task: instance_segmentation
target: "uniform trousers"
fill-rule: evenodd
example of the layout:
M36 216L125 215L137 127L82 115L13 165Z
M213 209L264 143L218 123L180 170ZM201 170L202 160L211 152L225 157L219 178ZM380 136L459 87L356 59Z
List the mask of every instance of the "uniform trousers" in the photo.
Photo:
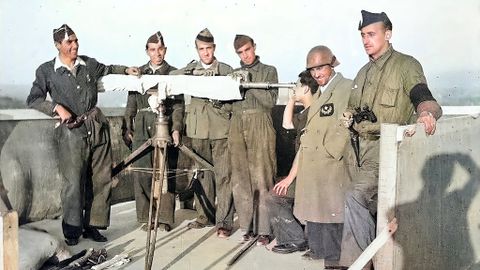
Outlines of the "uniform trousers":
M293 212L294 198L284 196L280 196L270 193L268 193L266 201L268 210L270 223L276 240L278 245L289 244L287 243L295 244L299 245L305 243L305 234L302 227L296 218L294 217Z
M110 204L112 183L111 179L112 161L109 128L108 123L98 109L97 115L88 117L84 124L78 128L70 129L65 125L60 125L55 131L55 136L58 143L59 163L59 168L64 180L61 195L63 214L62 229L65 237L70 239L79 238L83 229L89 226L104 229L109 226L110 218ZM94 120L96 117L102 120Z
M148 223L148 219L152 184L152 174L138 171L133 173L134 185L134 190L136 206L137 221L141 223ZM132 148L137 149L150 138L154 137L156 132L155 128L156 114L150 111L139 110L135 118L134 135L133 137ZM175 199L175 178L173 173L167 173L167 191L161 194L158 222L173 225L174 223ZM153 148L149 148L143 156L134 162L135 167L148 169L153 167ZM176 151L171 147L167 147L167 168L172 169L176 168L176 155L172 155ZM157 211L154 206L153 211Z
M197 214L197 222L204 224L215 224L220 227L231 229L233 225L233 202L230 179L229 153L227 143L227 139L200 139L192 138L191 141L193 150L203 158L214 165L214 172L204 171L198 179L198 182L193 184ZM217 198L217 205L215 210L215 195Z
M269 112L253 109L233 113L230 126L228 142L228 146L231 154L232 174L231 178L234 203L239 219L239 225L241 230L248 231L253 230L254 234L269 235L271 231L268 214L268 210L265 200L269 191L273 186L273 181L276 174L276 157L275 146L276 136L271 117Z
M307 233L308 245L313 255L310 255L315 259L323 259L331 261L338 261L340 258L340 251L342 236L342 231L343 223L320 223L307 221Z
M349 150L346 157L347 166L353 183L353 188L346 195L346 203L345 216L341 249L342 251L340 262L341 265L349 266L357 259L370 243L375 239L376 231L376 218L379 166L379 140L375 141L360 139L360 153L361 167L357 167L355 156L352 149Z

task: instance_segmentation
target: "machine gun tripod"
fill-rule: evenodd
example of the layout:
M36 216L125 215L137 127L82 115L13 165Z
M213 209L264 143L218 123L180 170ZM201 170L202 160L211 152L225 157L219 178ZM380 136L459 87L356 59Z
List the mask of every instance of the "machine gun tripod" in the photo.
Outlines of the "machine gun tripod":
M114 176L145 153L153 148L152 185L150 199L148 223L147 226L148 230L146 246L145 269L151 270L154 256L156 238L158 227L158 219L162 192L166 192L167 182L167 177L166 173L167 167L167 146L171 141L169 133L167 118L165 114L165 106L161 96L160 98L158 89L165 89L165 97L174 94L167 91L167 83L159 81L157 89L151 88L145 92L156 96L157 104L155 106L158 113L155 123L155 135L149 139L122 161L113 169L112 174ZM291 88L296 84L288 83L270 83L266 82L254 83L233 79L236 84L235 86L236 90L251 88L266 89L281 87ZM197 166L209 170L213 170L213 166L185 146L180 146L179 149L187 156L196 161ZM180 79L184 80L190 80L198 78L202 76L189 76ZM171 77L167 75L151 75L154 76L166 76L164 80L178 78L177 76ZM212 77L208 79L219 79L219 77ZM235 95L230 99L234 99L239 95ZM175 86L171 89L176 90Z
M165 107L162 101L158 103L158 114L155 121L155 131L154 136L147 140L138 148L112 169L112 176L116 175L138 158L150 151L153 151L152 178L152 182L150 195L149 212L147 226L146 255L145 256L145 269L150 270L152 266L154 256L156 240L159 222L158 222L162 193L167 192L167 152L168 144L172 142L169 133L167 117L165 114ZM213 166L184 145L178 147L187 156L195 161L198 167L202 167L207 170L213 170Z

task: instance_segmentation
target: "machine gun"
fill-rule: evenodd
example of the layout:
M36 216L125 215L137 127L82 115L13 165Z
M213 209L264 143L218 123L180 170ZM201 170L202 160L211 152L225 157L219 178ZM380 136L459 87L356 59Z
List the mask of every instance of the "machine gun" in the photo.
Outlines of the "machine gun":
M358 107L355 108L355 112L352 117L354 122L358 124L364 121L369 121L373 123L377 122L377 118L372 110L370 110L368 106L364 105L362 108ZM360 152L359 139L359 135L358 131L354 129L353 124L348 127L350 134L350 141L354 151L356 159L357 165L359 167L361 167L360 160Z
M162 194L166 192L167 178L166 172L168 167L167 160L167 147L171 142L168 126L168 118L165 114L165 98L174 95L185 94L210 99L215 106L222 106L222 101L237 100L241 99L241 89L255 88L260 89L268 89L278 87L295 87L294 83L272 83L266 82L254 83L248 82L248 74L243 77L240 72L231 76L209 76L209 74L194 74L199 76L177 75L144 75L139 77L120 75L107 75L99 81L99 89L106 91L136 91L142 94L146 93L151 95L148 102L153 112L158 113L155 122L155 134L132 153L112 169L112 176L116 175L134 161L142 156L145 152L153 151L153 165L151 170L152 178L152 187L150 196L149 215L149 220L146 244L145 269L150 270L153 262L158 225L158 218ZM195 161L197 169L213 170L213 166L185 146L180 146L179 150Z
M255 88L262 89L281 88L292 88L296 86L296 84L294 83L279 83L259 82L255 83L253 82L241 82L240 84L241 88L246 89Z

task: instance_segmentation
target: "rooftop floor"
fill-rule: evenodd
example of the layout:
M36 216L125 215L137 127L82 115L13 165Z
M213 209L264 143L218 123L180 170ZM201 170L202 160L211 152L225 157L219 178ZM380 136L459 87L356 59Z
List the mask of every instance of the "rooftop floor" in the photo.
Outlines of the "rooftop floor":
M217 238L214 227L208 227L201 229L187 229L187 223L195 218L195 212L191 210L179 209L175 212L176 223L170 232L158 231L155 254L152 269L183 269L187 270L194 269L247 269L251 270L260 269L323 269L323 260L309 261L301 259L302 252L287 254L277 254L268 250L263 246L254 246L232 266L228 267L227 263L244 245L240 243L242 233L237 228L228 239ZM136 220L135 203L131 201L112 206L111 225L108 230L101 232L110 240L106 243L98 243L88 239L81 238L79 245L72 247L68 247L73 254L77 253L84 249L93 247L95 249L106 248L109 259L118 254L128 253L131 261L118 269L144 269L145 255L146 232L142 231ZM44 220L30 224L44 229L63 240L61 229L61 220Z

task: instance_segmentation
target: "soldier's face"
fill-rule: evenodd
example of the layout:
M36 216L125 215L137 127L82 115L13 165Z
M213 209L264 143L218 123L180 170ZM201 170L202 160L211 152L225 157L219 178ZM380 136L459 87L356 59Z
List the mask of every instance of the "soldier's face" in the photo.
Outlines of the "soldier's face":
M362 41L364 48L366 52L370 57L374 59L378 59L388 48L389 44L389 40L391 36L391 31L386 29L383 22L378 22L366 26L361 29L361 33Z
M328 56L322 53L318 52L310 55L307 60L307 68L311 75L320 86L325 86L328 82L332 73L333 69L331 65L332 59Z
M256 58L255 48L256 50L256 45L251 43L252 42L248 42L237 50L236 51L237 54L240 58L242 62L246 65L252 65Z
M215 44L213 43L209 43L197 40L196 41L196 46L197 52L201 61L205 64L208 65L212 64L214 60Z
M162 64L164 60L164 59L167 49L162 43L163 42L160 42L156 43L148 43L146 52L150 59L151 64L158 66Z
M77 58L79 45L78 40L75 34L73 34L68 37L68 39L64 39L61 43L56 42L55 45L59 52L59 55L64 58L68 58L69 59L74 60Z

